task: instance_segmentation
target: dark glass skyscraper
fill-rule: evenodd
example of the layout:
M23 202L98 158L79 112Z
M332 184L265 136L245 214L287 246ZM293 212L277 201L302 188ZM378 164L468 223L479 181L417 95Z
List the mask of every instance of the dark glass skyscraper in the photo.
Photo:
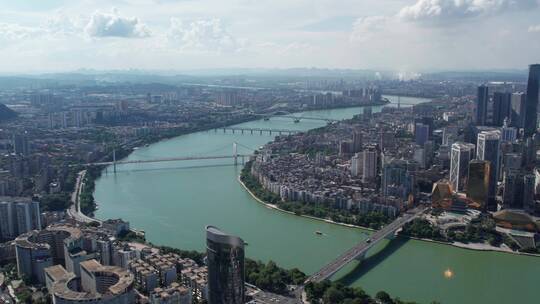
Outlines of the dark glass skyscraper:
M499 178L500 150L500 131L484 131L478 134L477 147L477 159L491 162L490 163L490 176L488 194L488 204L487 206L488 210L494 210L496 206L495 205L495 200L497 187L497 183Z
M489 94L489 90L487 86L482 85L478 87L477 97L476 110L476 119L475 121L476 125L486 125L487 115L488 106Z
M522 129L524 124L524 116L526 101L526 94L519 92L521 93L516 93L512 94L511 101L510 125L510 126Z
M510 112L511 114L511 94L504 92L495 92L493 98L493 126L502 126L505 119L506 118L510 119L511 117Z
M525 114L524 119L524 133L526 137L532 136L536 132L537 126L537 114L540 90L540 64L535 64L530 66L528 82L527 91L527 98Z
M243 304L245 291L244 282L245 278L244 269L244 241L238 237L229 235L214 226L206 226L207 240L208 276L208 282L209 304Z

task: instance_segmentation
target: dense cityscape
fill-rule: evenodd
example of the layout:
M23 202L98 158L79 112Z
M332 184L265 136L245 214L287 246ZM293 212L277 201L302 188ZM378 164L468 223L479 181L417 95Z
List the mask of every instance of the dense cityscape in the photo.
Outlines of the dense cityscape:
M123 1L0 1L0 134L0 304L449 304L538 303L537 285L540 266L540 41L540 1L428 0L214 1L127 0Z
M242 122L316 109L362 106L360 114L345 120L326 120L328 125L305 132L282 134L255 152L243 167L241 181L248 191L267 205L293 214L380 231L387 235L438 241L464 248L527 254L538 254L539 172L536 166L538 143L536 115L538 99L539 65L531 65L528 82L488 83L463 96L443 95L414 106L399 103L384 107L389 101L382 95L387 85L397 91L395 81L374 81L361 84L344 80L319 82L316 89L304 90L305 83L298 82L295 87L250 90L203 86L180 87L155 85L87 86L35 90L17 89L4 92L3 146L0 214L3 243L1 247L3 301L71 303L239 303L243 301L258 303L308 301L343 302L348 296L366 303L372 299L360 290L341 290L345 286L324 285L344 264L310 276L297 269L289 270L246 260L242 237L233 237L212 226L207 227L208 254L154 245L145 239L145 234L121 219L92 219L97 207L93 195L94 185L105 166L100 163L109 162L114 169L132 151L162 139L199 131L219 129ZM351 257L363 256L373 244L383 239L372 236L350 253ZM403 95L424 91L426 85L421 81L403 81ZM389 295L381 291L373 301L381 301ZM391 225L412 211L399 225ZM373 113L372 108L382 105L382 111ZM329 87L343 90L323 93ZM298 115L296 120L313 118Z

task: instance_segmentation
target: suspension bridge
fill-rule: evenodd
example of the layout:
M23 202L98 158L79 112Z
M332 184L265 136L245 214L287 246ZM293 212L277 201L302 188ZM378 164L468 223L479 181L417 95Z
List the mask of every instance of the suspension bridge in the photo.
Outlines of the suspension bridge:
M243 164L245 159L255 155L251 153L250 154L238 153L238 146L240 146L251 151L257 150L235 142L232 143L233 150L231 155L222 154L218 155L201 155L185 156L171 157L148 159L136 159L116 160L116 150L113 150L112 157L112 161L105 161L88 163L81 165L85 167L98 166L113 166L113 170L116 174L117 165L134 164L159 163L164 162L175 162L182 161L203 160L228 159L234 160L234 165L238 165L239 158Z

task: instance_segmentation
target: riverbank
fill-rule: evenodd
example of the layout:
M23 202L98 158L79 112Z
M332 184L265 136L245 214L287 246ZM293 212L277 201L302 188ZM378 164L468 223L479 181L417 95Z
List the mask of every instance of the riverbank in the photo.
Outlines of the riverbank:
M268 208L292 215L309 219L317 221L320 221L331 224L336 225L363 230L373 232L377 230L367 227L365 227L349 224L337 222L330 219L325 219L308 215L301 214L297 214L291 211L288 211L278 207L277 205L269 203L264 201L258 197L245 185L240 176L238 175L237 180L240 184L255 200L263 205Z
M452 243L423 238L419 238L407 236L402 236L410 239L425 242L433 243L437 244L446 245L462 249L473 251L495 252L516 255L520 255L533 257L540 258L540 254L536 254L523 252L514 251L510 248L506 246L504 247L497 247L486 244L480 243L470 243L452 242Z
M514 251L508 247L497 247L481 243L471 243L449 242L439 241L431 239L406 236L401 235L400 237L419 241L451 246L458 248L475 251L494 252L535 257L540 257L540 254L536 254ZM329 219L320 218L308 215L299 214L279 208L277 205L266 202L258 197L245 185L245 184L238 175L237 180L240 184L251 196L254 199L259 203L270 209L285 213L292 215L336 225L363 230L366 230L372 232L376 231L375 229L349 224L337 222Z
M116 156L118 161L127 157L133 153L134 149L140 146L149 145L172 139L178 137L196 133L199 132L204 132L250 122L256 121L261 119L261 116L252 116L252 117L240 119L236 121L227 122L217 125L202 126L196 128L175 133L167 134L162 137L158 137L156 136L148 138L142 138L134 142L126 144L125 150L126 148L126 153L120 157ZM375 107L385 106L393 103L386 97L384 101L358 105L351 104L335 105L328 107L301 109L277 109L281 111L286 111L291 114L314 111L316 111L356 108ZM112 151L107 157L112 160ZM267 113L259 113L262 115L269 114ZM272 117L278 117L281 115L276 115Z

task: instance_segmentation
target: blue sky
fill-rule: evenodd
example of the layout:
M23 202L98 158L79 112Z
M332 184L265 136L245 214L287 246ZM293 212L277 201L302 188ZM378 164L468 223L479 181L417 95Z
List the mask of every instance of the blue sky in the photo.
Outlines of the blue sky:
M123 0L119 1L91 0L68 1L58 0L0 0L0 72L39 72L68 71L82 68L101 69L135 69L174 70L218 68L279 68L302 67L380 69L413 72L430 70L481 69L525 69L529 63L540 62L540 0Z

